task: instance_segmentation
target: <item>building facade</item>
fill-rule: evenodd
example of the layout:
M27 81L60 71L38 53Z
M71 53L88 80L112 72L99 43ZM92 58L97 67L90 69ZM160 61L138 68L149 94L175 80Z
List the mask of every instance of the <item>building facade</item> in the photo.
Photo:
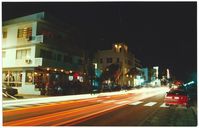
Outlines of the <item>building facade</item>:
M67 82L65 80L71 81L76 79L82 83L85 72L83 62L84 64L84 51L72 45L71 46L73 39L70 39L70 30L62 26L62 24L57 20L44 12L34 14L14 19L3 22L2 31L3 29L2 36L2 57L3 65L2 80L3 86L11 86L18 89L18 94L32 94L41 95L41 89L61 81Z
M141 69L141 65L139 60L134 57L136 56L129 51L128 52L128 47L126 44L122 43L116 43L112 45L112 49L108 50L102 50L97 52L95 57L95 61L98 65L98 68L102 71L110 70L108 68L111 64L115 64L119 65L119 71L115 74L112 75L117 75L116 78L115 84L121 85L124 86L134 86L135 73L131 73L131 69L136 68L136 67L140 69ZM110 83L110 80L108 80L104 82L108 83L106 84Z

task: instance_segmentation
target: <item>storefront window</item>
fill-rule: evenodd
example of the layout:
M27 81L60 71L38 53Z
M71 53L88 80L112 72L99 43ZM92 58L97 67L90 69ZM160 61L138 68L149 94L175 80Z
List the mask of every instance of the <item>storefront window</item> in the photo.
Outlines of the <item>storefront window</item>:
M34 83L33 78L34 80L34 72L32 71L27 71L26 74L26 84L33 84Z
M9 87L9 86L12 87L20 87L22 84L22 72L18 71L14 71L10 72L11 71L7 71L2 73L2 78L3 76L2 81L3 85Z

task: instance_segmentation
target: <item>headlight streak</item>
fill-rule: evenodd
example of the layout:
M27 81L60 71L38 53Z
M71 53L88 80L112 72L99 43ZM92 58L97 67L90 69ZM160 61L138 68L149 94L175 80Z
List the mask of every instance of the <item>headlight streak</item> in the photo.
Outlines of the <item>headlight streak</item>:
M109 111L116 109L129 104L136 101L151 97L160 93L166 92L167 91L163 88L159 88L155 89L151 89L147 90L148 89L138 90L133 90L126 93L122 92L124 95L111 96L111 97L107 99L103 94L102 96L93 99L97 101L100 100L104 101L102 103L75 109L64 111L54 113L50 114L37 116L15 121L6 122L2 125L7 126L34 126L41 125L46 126L50 124L54 126L65 125L69 125L98 116ZM20 111L16 110L8 110L7 113L8 114L14 111L18 113L19 115ZM50 107L53 107L53 105L59 105L59 103L56 104L46 105L46 109ZM120 100L114 100L113 97L118 98L120 98ZM87 99L84 101L94 101L91 99ZM127 98L122 99L122 96L126 96ZM73 101L70 103L75 102L79 102L77 101ZM60 103L64 104L64 101ZM41 106L41 108L45 108L45 107ZM5 111L4 115L7 112ZM79 103L81 103L80 100ZM34 109L34 108L35 107L31 108ZM131 95L134 94L133 96ZM24 109L27 110L29 109Z

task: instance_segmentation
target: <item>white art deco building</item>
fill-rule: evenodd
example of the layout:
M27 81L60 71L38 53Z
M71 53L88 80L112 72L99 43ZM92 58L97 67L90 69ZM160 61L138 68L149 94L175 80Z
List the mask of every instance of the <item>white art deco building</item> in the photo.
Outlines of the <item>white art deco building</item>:
M74 43L70 39L68 34L68 30L61 26L59 22L48 15L44 12L38 13L10 20L3 22L2 31L2 65L3 69L2 74L2 84L5 86L11 86L18 89L19 94L35 94L39 95L41 93L38 88L39 83L44 86L48 83L56 79L65 79L59 74L65 74L76 73L77 78L82 80L81 76L84 72L83 67L84 56L84 52L75 47L72 47L70 44ZM77 76L78 72L78 78Z

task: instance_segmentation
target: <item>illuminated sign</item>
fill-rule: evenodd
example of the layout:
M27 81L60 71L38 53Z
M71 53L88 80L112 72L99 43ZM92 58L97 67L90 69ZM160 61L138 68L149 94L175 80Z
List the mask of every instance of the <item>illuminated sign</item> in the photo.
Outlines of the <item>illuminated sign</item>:
M69 76L69 81L72 81L73 80L73 76Z

